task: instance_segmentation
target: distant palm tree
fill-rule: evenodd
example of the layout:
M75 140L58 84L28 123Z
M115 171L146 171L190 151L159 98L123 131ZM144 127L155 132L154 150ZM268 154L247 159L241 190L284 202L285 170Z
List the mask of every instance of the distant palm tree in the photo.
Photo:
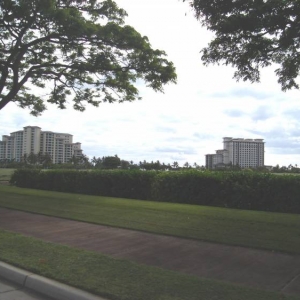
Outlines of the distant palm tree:
M179 165L177 161L174 161L172 165L173 168L175 169L179 168Z
M190 164L187 162L182 166L185 168L191 168Z

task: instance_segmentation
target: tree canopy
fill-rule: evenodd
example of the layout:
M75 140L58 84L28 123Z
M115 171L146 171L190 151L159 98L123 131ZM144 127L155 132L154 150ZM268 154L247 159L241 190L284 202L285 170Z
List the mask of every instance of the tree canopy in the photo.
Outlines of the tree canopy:
M236 68L234 75L234 79L254 82L260 81L260 68L275 64L279 66L275 71L282 89L284 91L294 88L300 88L296 80L299 74L300 62L300 0L192 0L190 3L197 17L203 26L215 33L215 37L206 48L202 49L202 59L205 65L212 63L223 63L226 65L230 65Z
M136 80L143 79L147 86L157 91L163 91L163 85L176 81L175 69L172 63L166 59L166 55L164 51L152 49L147 37L141 35L133 27L123 24L127 13L111 0L0 0L0 110L12 101L16 103L23 108L28 107L33 115L37 115L46 109L46 102L55 104L60 108L65 108L68 100L73 101L73 107L78 110L83 111L86 103L97 106L102 102L115 102L132 101L140 98L136 84ZM45 92L37 94L36 87Z

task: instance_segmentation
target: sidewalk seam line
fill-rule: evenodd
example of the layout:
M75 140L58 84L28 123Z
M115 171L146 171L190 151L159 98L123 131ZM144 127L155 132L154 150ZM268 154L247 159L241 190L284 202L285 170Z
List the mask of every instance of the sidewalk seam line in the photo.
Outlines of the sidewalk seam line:
M25 276L22 286L25 287L26 287L26 282L29 275L25 275Z
M284 292L285 289L291 284L299 277L300 277L300 273L299 273L295 276L289 281L281 288L280 292Z

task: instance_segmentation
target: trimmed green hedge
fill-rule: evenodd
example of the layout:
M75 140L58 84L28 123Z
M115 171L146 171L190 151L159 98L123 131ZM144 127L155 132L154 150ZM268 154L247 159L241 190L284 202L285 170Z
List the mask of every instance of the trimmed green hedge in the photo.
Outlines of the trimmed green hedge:
M115 197L138 199L145 200L150 198L151 190L153 179L156 174L155 172L130 171L120 170L81 171L69 170L49 170L45 171L41 170L34 170L20 169L15 171L11 178L10 183L20 187L32 188L46 190L65 192L77 193Z
M24 169L15 171L11 179L11 183L21 187L67 192L135 199L215 206L233 208L279 212L300 213L300 176L287 175L281 176L263 173L249 172L203 172L195 170L176 172L169 172L112 170L90 171L58 170L51 170L45 171Z
M152 193L154 200L163 201L204 205L244 209L283 212L300 213L300 176L280 176L263 173L247 172L203 172L192 171L186 172L162 173L158 174L154 183Z

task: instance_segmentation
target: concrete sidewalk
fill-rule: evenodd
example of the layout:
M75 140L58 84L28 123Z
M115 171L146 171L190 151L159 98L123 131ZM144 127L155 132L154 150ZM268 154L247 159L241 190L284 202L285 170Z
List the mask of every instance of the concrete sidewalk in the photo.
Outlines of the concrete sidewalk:
M0 277L0 299L3 300L53 300L53 298L49 298L45 296L41 295L38 294L29 290L28 290L22 286L21 285L15 284Z
M180 238L158 235L123 229L85 223L6 209L0 208L0 228L49 241L74 247L103 253L119 258L129 259L136 262L155 266L198 276L246 285L252 287L300 296L300 256L240 247L230 246Z
M66 285L53 280L48 279L30 272L23 270L2 262L0 262L0 299L3 300L64 300L68 299L71 300L107 300L105 299Z

